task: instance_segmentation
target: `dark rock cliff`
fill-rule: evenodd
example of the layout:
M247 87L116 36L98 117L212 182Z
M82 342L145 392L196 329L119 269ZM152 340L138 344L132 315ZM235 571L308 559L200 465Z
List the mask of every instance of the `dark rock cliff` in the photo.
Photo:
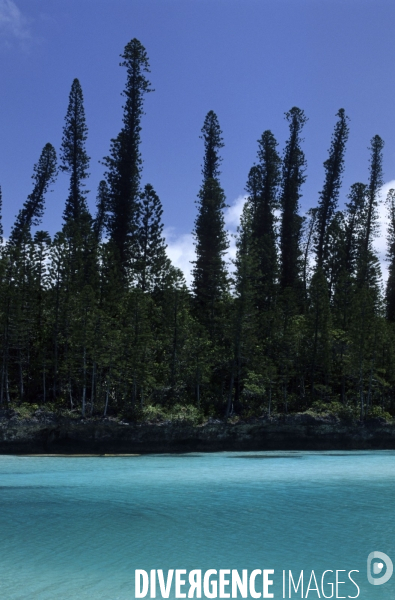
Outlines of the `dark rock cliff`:
M386 422L382 419L360 422L346 422L333 417L315 417L309 414L298 414L250 420L233 424L213 419L203 425L194 425L184 422L142 423L127 423L112 419L79 419L60 417L53 415L41 415L26 419L4 414L0 417L0 454L57 453L71 454L76 453L104 454L109 453L153 453L237 450L342 450L369 449L395 449L395 424Z

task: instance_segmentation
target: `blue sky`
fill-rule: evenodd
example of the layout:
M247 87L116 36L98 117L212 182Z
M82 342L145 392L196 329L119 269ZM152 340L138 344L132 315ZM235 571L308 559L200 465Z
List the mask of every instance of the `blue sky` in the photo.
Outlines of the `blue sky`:
M3 192L3 221L7 235L17 212L31 190L31 171L46 141L59 148L72 78L79 77L83 89L89 137L87 146L91 161L88 199L92 208L103 168L99 161L108 153L110 141L120 130L125 70L118 66L120 53L131 38L136 37L145 45L151 64L151 81L156 92L147 96L142 127L143 183L151 182L164 204L164 220L171 257L186 270L193 251L191 233L196 213L195 199L200 185L203 147L199 136L205 115L211 109L217 113L224 135L222 182L230 207L226 217L231 232L235 230L248 171L256 159L257 140L265 129L272 129L282 151L288 132L283 113L296 105L303 109L309 119L304 132L304 145L308 166L302 201L303 210L316 204L323 179L323 169L337 110L343 106L351 119L342 202L352 182L368 180L369 140L377 133L385 140L384 171L386 183L395 179L395 37L392 31L395 15L394 0L32 0L0 0L0 47L1 79L0 104L0 182ZM47 198L47 208L42 227L53 233L59 228L67 189L67 175L61 174Z

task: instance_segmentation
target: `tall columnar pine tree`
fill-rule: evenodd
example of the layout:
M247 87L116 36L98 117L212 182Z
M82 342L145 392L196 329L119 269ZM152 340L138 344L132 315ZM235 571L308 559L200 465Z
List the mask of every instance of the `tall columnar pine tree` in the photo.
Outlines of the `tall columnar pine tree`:
M164 281L165 275L169 268L169 260L166 254L166 244L163 235L163 228L162 217L163 211L160 199L151 185L147 183L141 196L141 215L139 232L138 236L139 244L139 250L137 262L137 275L142 291L151 291L158 287Z
M153 91L145 74L150 72L148 59L146 51L142 44L136 39L132 39L126 46L122 55L123 61L119 64L127 68L127 82L123 94L126 100L124 105L123 126L117 137L111 140L110 155L103 160L107 168L106 177L109 189L109 219L108 226L110 238L116 249L121 270L124 276L136 257L138 246L139 197L142 160L139 147L140 143L141 119L144 113L143 108L144 97L147 92Z
M34 182L33 190L19 212L11 232L7 250L9 257L8 267L6 275L7 290L5 298L4 315L5 326L3 344L4 348L2 372L1 395L6 389L6 397L9 398L8 382L12 367L8 362L10 355L14 355L14 377L16 377L19 400L24 401L26 388L25 384L33 379L29 376L30 360L34 353L32 345L37 334L33 318L36 297L32 289L31 283L34 278L31 257L32 242L30 232L31 226L36 226L40 223L43 213L45 195L49 186L54 180L56 172L56 153L51 144L46 144L34 169L32 178Z
M212 110L207 113L201 132L203 134L200 136L204 141L205 150L203 168L202 167L203 183L211 179L218 179L220 174L219 166L222 160L218 153L219 150L224 147L222 135L217 115Z
M215 326L219 310L227 288L227 274L223 256L228 246L228 242L224 222L225 196L219 181L219 166L221 161L218 152L223 145L222 134L216 114L212 110L206 116L202 130L202 136L204 140L205 151L203 169L203 182L198 199L198 213L195 223L194 233L196 248L196 258L193 271L193 289L198 318L205 325L211 336L214 336Z
M381 297L379 285L380 268L378 259L373 247L373 241L378 232L378 201L380 188L383 182L382 167L384 141L376 134L371 141L370 174L363 218L363 223L357 261L357 283L353 297L350 326L353 343L353 361L358 374L358 382L357 387L360 400L360 418L364 416L366 398L365 394L366 386L369 386L368 398L370 397L373 373L376 361L377 337L377 318L381 311Z
M29 341L26 351L26 400L41 398L45 405L47 399L47 373L49 364L48 341L50 332L48 318L52 307L49 301L48 291L50 284L48 272L48 264L50 259L51 239L48 233L44 231L37 231L34 236L33 243L31 247L30 267L28 291L29 313L30 322L29 327Z
M325 236L326 240L325 244L326 246L324 264L322 269L326 277L329 297L332 300L338 282L344 271L345 254L344 249L345 245L344 224L344 214L340 211L336 211L328 225ZM322 267L315 267L317 269Z
M275 220L275 210L278 206L278 188L280 181L280 169L281 161L276 149L277 143L271 131L265 131L259 141L259 148L258 152L259 164L251 170L247 186L252 210L251 233L252 252L255 256L256 265L255 282L257 307L263 311L269 309L273 303L277 273L277 258Z
M378 200L378 196L380 188L383 184L383 154L384 142L380 136L376 135L371 139L370 150L371 154L370 159L370 174L368 188L368 194L366 210L366 219L361 251L361 283L366 283L369 276L369 269L372 256L371 246L374 236L377 232L377 224L378 216L377 212Z
M262 369L267 373L271 347L272 311L276 292L277 270L277 258L275 220L274 210L278 207L278 188L280 181L280 169L281 161L276 149L277 143L271 131L265 131L258 142L258 155L259 163L250 169L246 187L248 198L243 210L237 245L236 270L236 292L233 333L234 355L231 374L236 386L235 402L237 407L246 382L262 375ZM232 395L230 390L227 406L227 416L232 405ZM244 361L246 356L250 357L248 364ZM254 360L250 361L253 353Z
M61 160L60 169L70 174L69 192L63 216L66 223L73 223L79 228L85 222L89 221L89 214L86 202L86 196L87 192L83 189L84 185L84 181L88 176L89 158L87 154L85 145L87 138L87 128L86 124L82 89L78 79L74 79L71 88L63 133L60 158Z
M18 214L10 235L10 243L13 247L19 245L30 232L31 226L37 226L41 221L43 215L45 195L50 184L54 181L56 174L56 154L55 150L51 144L47 143L44 147L40 156L38 163L34 166L32 178L34 183L32 192L28 197L23 207Z
M357 268L358 253L362 243L364 232L364 224L366 212L366 207L368 188L366 184L358 183L352 184L348 197L349 201L346 205L345 218L345 249L344 253L345 269L350 277L355 275Z
M280 233L281 270L280 282L282 288L299 288L300 284L300 260L301 254L300 243L302 218L299 214L299 200L301 196L301 187L305 180L306 161L301 146L301 132L307 120L303 110L294 106L285 116L289 123L290 135L285 148L283 160L282 175L281 205L282 211Z
M387 251L388 269L388 278L386 288L386 312L387 318L391 323L395 323L395 190L390 188L386 200L388 215Z
M337 114L338 122L336 123L330 146L328 159L324 162L325 176L324 186L321 192L317 211L315 245L317 260L317 268L324 268L324 264L328 257L329 250L327 236L328 228L336 209L341 185L341 179L344 168L344 157L346 144L349 132L348 121L344 109L340 109Z
M233 336L233 357L231 367L231 375L226 412L226 419L229 415L233 405L233 390L235 378L244 378L244 370L243 357L250 356L252 348L256 349L256 335L257 331L256 320L257 312L255 286L255 272L256 262L252 250L252 221L260 187L261 176L259 167L253 166L250 171L246 188L249 194L248 201L244 203L236 244L237 250L235 264L235 292L233 316Z
M367 192L366 212L364 229L360 251L359 270L359 276L358 278L360 286L368 283L371 278L376 279L376 273L375 264L377 261L372 250L372 242L377 231L378 211L377 212L379 190L383 183L383 176L382 167L384 142L380 136L377 135L372 138L370 149L371 153L370 162L370 174Z
M331 249L332 263L337 253L338 270L337 277L332 286L333 290L332 304L334 321L336 326L347 332L351 313L352 290L355 283L364 231L366 213L367 185L360 183L356 183L351 186L345 210L340 214L341 218L337 219L341 224L336 247Z

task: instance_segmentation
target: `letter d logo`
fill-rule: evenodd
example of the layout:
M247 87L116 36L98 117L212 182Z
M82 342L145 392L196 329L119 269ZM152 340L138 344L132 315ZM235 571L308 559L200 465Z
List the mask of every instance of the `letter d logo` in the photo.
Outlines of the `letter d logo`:
M381 585L387 582L391 577L393 573L393 564L389 556L384 553L376 551L369 554L367 561L367 577L370 584L375 585ZM385 574L377 578L372 576L372 571L374 575L381 573L384 566L385 563L386 569ZM384 562L374 562L372 570L372 560L378 559Z

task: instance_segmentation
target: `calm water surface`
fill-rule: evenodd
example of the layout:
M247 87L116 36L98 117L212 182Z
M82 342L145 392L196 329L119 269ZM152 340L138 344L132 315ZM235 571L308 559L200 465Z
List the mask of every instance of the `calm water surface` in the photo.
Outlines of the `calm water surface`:
M354 576L361 588L360 599L395 599L395 574L390 582L381 586L371 586L366 579L366 560L369 553L376 550L387 553L395 561L395 451L374 452L274 452L162 455L108 458L52 458L0 456L0 598L7 600L21 599L38 600L125 600L134 598L134 569L141 569L275 569L274 598L282 598L282 569L320 574L327 569L360 570ZM355 586L348 586L344 595L357 593ZM317 592L311 592L307 598L318 598Z

